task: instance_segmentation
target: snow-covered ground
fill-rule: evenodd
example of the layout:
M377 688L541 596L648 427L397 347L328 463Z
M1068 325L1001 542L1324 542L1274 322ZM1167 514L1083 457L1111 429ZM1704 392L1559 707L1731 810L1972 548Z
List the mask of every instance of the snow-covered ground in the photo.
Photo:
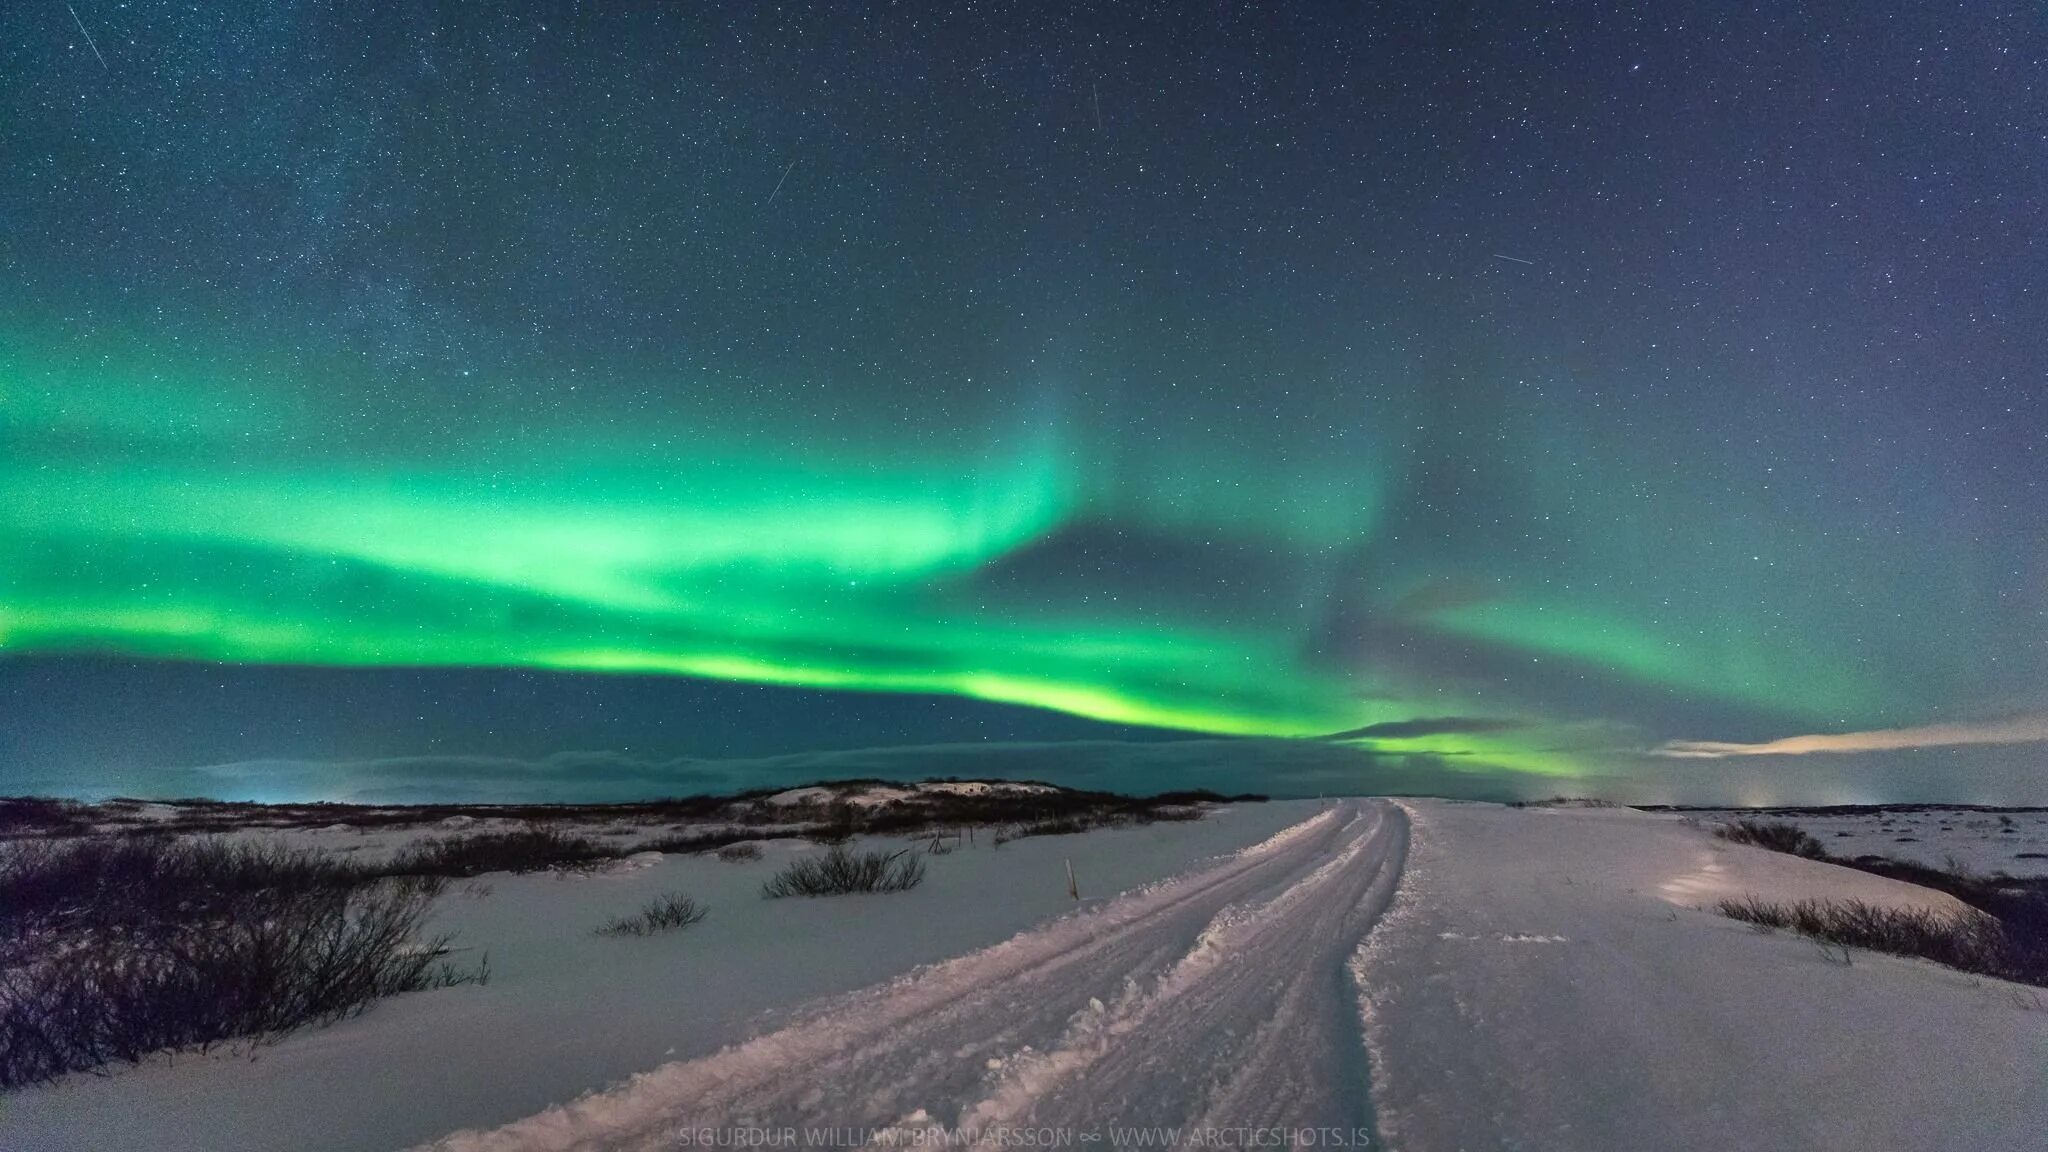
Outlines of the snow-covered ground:
M241 1053L190 1057L68 1078L52 1087L0 1093L0 1150L50 1152L148 1148L155 1152L390 1150L472 1126L503 1124L675 1059L709 1054L762 1028L773 1029L778 1013L990 945L1075 907L1067 895L1066 864L1070 859L1085 903L1163 878L1264 839L1316 812L1313 801L1228 805L1195 822L1169 822L1016 840L994 849L989 828L950 854L929 858L926 882L908 893L809 900L762 900L761 882L795 855L823 850L804 840L765 841L760 861L729 863L707 854L631 860L596 874L493 875L452 884L429 931L454 931L461 962L489 955L489 985L437 990L380 1002L359 1018ZM687 893L710 907L706 921L681 931L640 939L597 938L592 929L670 890ZM384 855L415 834L449 834L433 825L419 830L263 832L303 845Z
M2048 876L2048 810L1991 811L1941 807L1896 807L1868 810L1816 810L1810 809L1699 811L1688 813L1699 820L1719 822L1745 818L1795 824L1816 837L1831 855L1849 858L1865 855L1881 855L1941 868L1951 859L1976 873L2004 873L2015 877Z
M1104 1132L1107 1127L1310 1127L1363 1135L1371 1130L1366 1071L1346 965L1395 888L1406 838L1404 818L1386 802L1341 803L1241 853L887 985L819 1006L784 1028L703 1059L668 1064L609 1091L495 1130L455 1134L436 1146L453 1152L675 1149L690 1131L884 1129L904 1134L969 1132L1000 1142L1010 1132Z
M807 843L770 841L758 863L671 856L586 876L492 877L444 900L441 925L491 953L493 983L397 998L353 1021L235 1057L188 1058L0 1097L0 1147L202 1149L664 1149L796 1129L835 1146L875 1137L928 1147L935 1131L962 1129L1122 1148L1163 1129L1238 1148L1305 1144L1406 1149L2037 1149L2048 1126L2048 997L1906 960L1855 953L1846 966L1790 933L1760 934L1709 910L1724 896L1841 897L1960 911L1949 897L1854 871L1716 840L1699 819L1626 810L1514 808L1434 801L1240 804L1202 820L968 846L931 860L931 879L909 894L808 901L758 899L761 879ZM589 934L605 918L672 889L710 903L710 919L681 933L622 941ZM1078 910L1065 892L1069 859L1087 898Z
M1679 817L1622 810L1512 809L1443 802L1410 802L1412 849L1398 899L1359 960L1380 1125L1394 1149L1868 1149L2040 1150L2048 1124L2048 1009L2032 992L1911 961L1856 952L1847 966L1828 960L1813 943L1786 933L1764 935L1698 907L1748 892L1780 900L1851 897L1887 904L1956 908L1945 896L1858 872L1719 841Z

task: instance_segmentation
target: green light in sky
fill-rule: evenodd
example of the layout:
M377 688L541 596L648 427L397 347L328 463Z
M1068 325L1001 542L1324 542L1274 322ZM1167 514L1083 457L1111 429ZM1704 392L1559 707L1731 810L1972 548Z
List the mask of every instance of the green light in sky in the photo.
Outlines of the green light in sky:
M389 398L370 369L151 348L144 336L89 349L17 332L0 350L0 649L15 652L115 651L156 657L359 665L475 665L668 674L836 689L947 694L1047 708L1107 721L1232 735L1309 736L1422 715L1519 713L1512 692L1456 677L1423 684L1383 674L1370 647L1348 662L1316 657L1306 632L1331 596L1372 597L1339 561L1374 542L1398 468L1267 447L1233 454L1224 424L1188 432L1169 456L1029 420L970 419L950 432L853 436L774 401L747 418L684 404L655 416L534 420L531 402L423 410ZM1833 668L1781 661L1742 630L1682 642L1593 608L1503 599L1436 612L1427 627L1579 663L1626 681L1777 707L1794 698L1835 710L1873 703ZM1198 608L1174 599L1177 557L1154 558L1159 592L1089 583L1089 562L1074 562L1058 589L989 590L978 576L1085 519L1140 528L1145 539L1174 541L1198 562L1221 542L1288 574L1276 585L1239 584L1226 564ZM1375 751L1557 775L1582 761L1549 748L1543 724L1522 732L1373 741Z

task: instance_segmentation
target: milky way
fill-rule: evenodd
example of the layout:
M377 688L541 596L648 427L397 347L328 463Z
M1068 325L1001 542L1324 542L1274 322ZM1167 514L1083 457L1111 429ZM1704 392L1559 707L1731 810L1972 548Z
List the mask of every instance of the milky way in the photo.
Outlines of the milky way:
M925 7L275 5L28 3L0 12L0 631L12 707L92 724L96 670L123 660L123 691L194 662L578 674L597 695L623 674L970 699L1173 733L1341 738L1365 753L1550 775L1634 762L1665 741L1749 741L1993 718L2043 704L2048 380L2044 19L2037 7L1933 13L1911 3L1816 12L1525 12L1523 6ZM793 714L777 737L788 750L835 746L834 712ZM163 690L142 704L172 724L204 703ZM221 757L274 754L255 723ZM463 741L461 712L441 717L436 743ZM707 752L684 726L663 754ZM620 710L661 707L621 688Z

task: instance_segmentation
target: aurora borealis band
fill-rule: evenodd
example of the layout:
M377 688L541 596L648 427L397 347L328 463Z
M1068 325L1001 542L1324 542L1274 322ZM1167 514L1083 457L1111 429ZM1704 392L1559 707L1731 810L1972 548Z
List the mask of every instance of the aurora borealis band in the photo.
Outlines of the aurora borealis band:
M626 709L663 709L646 677L962 700L1014 708L1006 735L1032 736L1039 713L1178 734L1321 738L1433 768L1552 774L1695 771L1642 754L1668 741L1751 741L2007 716L2048 705L2048 269L2047 18L2037 9L1934 13L1906 3L1815 13L1285 3L1187 12L1177 6L368 4L181 5L23 2L0 11L0 655L10 708L84 728L108 707L94 669L125 660L124 686L205 662L278 670L277 718L299 708L286 666L552 676ZM831 710L793 710L775 736L788 751L839 746ZM165 692L118 701L176 725L204 703ZM221 757L278 755L258 715ZM457 709L436 720L443 750L487 726ZM682 723L661 755L716 755ZM68 756L21 735L0 747L19 760Z

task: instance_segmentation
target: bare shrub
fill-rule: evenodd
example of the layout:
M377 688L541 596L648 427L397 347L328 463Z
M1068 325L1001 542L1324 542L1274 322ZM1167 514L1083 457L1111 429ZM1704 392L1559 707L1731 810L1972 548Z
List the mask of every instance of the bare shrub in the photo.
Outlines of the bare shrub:
M708 831L692 832L660 837L641 843L636 850L678 854L691 854L723 850L728 847L771 838L778 834L748 828L716 828Z
M414 879L381 882L353 889L245 892L185 918L145 912L123 923L111 914L69 924L63 932L42 928L32 951L17 951L0 971L0 1088L32 1083L167 1049L206 1047L235 1038L268 1040L308 1025L327 1023L360 1012L383 996L484 978L482 971L460 973L439 960L446 940L413 941L441 881Z
M470 877L493 872L525 873L564 867L586 866L619 856L622 850L600 844L594 839L532 824L524 829L428 839L412 844L396 855L384 871L394 875Z
M0 797L0 836L29 835L80 835L91 831L90 809L73 801L39 797Z
M1128 813L1120 812L1092 812L1067 815L1012 825L998 830L992 838L996 847L1015 840L1033 837L1077 834L1103 827L1113 827L1158 818L1156 814L1148 814L1143 820ZM1187 818L1175 815L1166 818L1178 820Z
M763 895L770 898L907 891L921 883L925 875L925 864L908 850L856 852L836 843L824 854L793 861L764 885Z
M633 915L615 917L596 930L596 934L611 936L644 936L689 926L702 921L709 911L691 899L678 893L670 893L651 900Z
M34 937L106 929L162 920L202 920L240 907L254 898L274 901L347 891L373 878L371 871L324 855L273 844L150 836L15 842L0 851L0 965Z
M762 852L756 843L745 841L724 845L717 850L716 855L720 861L730 862L754 861L762 858Z
M1974 911L1955 916L1923 909L1881 907L1857 900L1809 900L1787 905L1770 903L1753 898L1722 901L1718 908L1723 914L1765 929L1786 928L1827 944L1921 958L1971 973L2048 987L2048 952L2039 936L1989 914Z
M1820 841L1792 823L1756 821L1744 819L1719 827L1715 833L1719 838L1735 843L1747 844L1812 859L1826 859L1828 854Z

